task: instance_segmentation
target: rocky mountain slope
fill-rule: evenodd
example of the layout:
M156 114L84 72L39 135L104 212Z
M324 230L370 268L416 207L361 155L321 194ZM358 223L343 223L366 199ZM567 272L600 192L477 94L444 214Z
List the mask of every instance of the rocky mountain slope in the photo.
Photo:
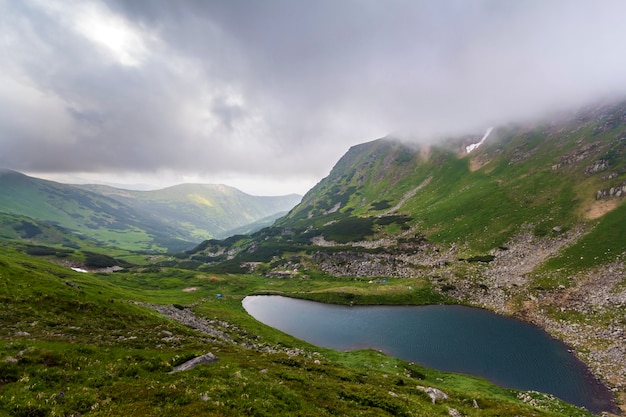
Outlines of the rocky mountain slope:
M501 126L471 136L444 139L430 145L407 144L389 137L352 147L321 182L305 195L302 202L272 226L250 236L233 237L225 241L207 241L189 253L191 258L205 263L206 270L247 268L273 277L304 279L318 273L374 281L382 277L425 277L440 294L466 304L477 305L533 321L574 347L578 353L616 392L622 404L626 403L626 318L623 313L626 306L626 203L626 102L598 104L571 114L562 114L539 122Z

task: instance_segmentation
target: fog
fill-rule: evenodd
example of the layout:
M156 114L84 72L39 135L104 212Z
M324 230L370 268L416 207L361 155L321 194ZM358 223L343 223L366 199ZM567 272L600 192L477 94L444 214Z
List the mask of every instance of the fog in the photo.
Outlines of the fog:
M582 105L605 97L620 97L626 93L626 56L621 52L626 34L626 1L517 2L505 1L275 1L249 2L184 0L82 1L43 0L24 2L0 1L0 166L63 181L132 183L163 186L181 182L227 183L253 194L303 193L327 174L350 146L388 135L429 143L445 135L472 133L480 137L488 127Z

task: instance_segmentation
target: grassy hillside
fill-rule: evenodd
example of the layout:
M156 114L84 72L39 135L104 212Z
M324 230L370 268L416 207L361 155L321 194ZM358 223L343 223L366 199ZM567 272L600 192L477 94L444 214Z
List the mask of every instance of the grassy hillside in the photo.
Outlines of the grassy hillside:
M339 245L362 241L376 242L387 238L398 245L407 240L424 240L443 248L454 248L460 256L484 255L503 246L515 236L528 230L538 237L558 237L572 230L596 230L587 239L587 246L603 254L582 258L566 254L561 263L577 269L600 265L613 260L626 249L626 240L618 238L626 234L626 222L622 222L626 189L626 104L594 108L574 115L532 125L501 127L493 130L483 145L469 154L465 150L466 145L479 141L480 135L445 140L436 146L418 146L391 139L382 139L352 147L338 162L329 175L305 195L300 203L275 225L239 242L233 250L241 250L241 260L267 262L276 254L315 250L311 240L316 237Z
M338 245L389 239L387 245L422 240L443 248L455 248L460 257L483 255L502 247L515 236L529 230L536 236L557 238L571 230L595 231L579 244L581 248L594 246L595 255L586 257L574 256L581 250L574 247L557 264L575 269L597 266L613 260L626 250L626 222L622 221L626 186L626 104L591 109L569 117L531 125L502 127L493 130L483 145L469 154L464 149L470 143L477 142L480 136L449 139L436 146L417 146L390 139L382 139L352 147L338 162L329 175L305 195L300 203L272 227L240 240L232 250L241 253L240 260L267 262L280 253L314 252L321 249L311 241L316 238L334 242Z
M143 216L129 206L108 197L72 186L30 177L13 171L0 171L0 212L27 216L39 220L54 224L107 245L120 247L125 249L151 251L182 250L191 243L184 240L181 234L158 219Z
M78 236L72 233L68 230L53 224L36 220L29 217L4 213L0 213L0 239L20 242L27 242L33 244L58 246L73 249L77 249L90 244L95 247L96 242L82 236Z
M618 105L581 113L569 119L552 121L536 125L503 127L494 130L483 145L468 155L464 150L466 145L480 137L451 139L437 146L419 147L387 139L383 139L353 147L336 165L329 176L323 180L304 197L302 203L279 222L283 227L305 228L316 227L323 235L325 223L351 217L379 216L391 211L411 217L406 224L416 228L430 240L443 245L464 244L469 252L482 253L498 247L529 224L536 235L543 235L585 224L593 225L596 218L603 222L602 214L620 205L622 197L608 196L596 200L598 192L621 186L626 180L626 125L623 120L626 105ZM366 237L371 238L386 234L384 228L367 233Z
M248 276L219 275L214 278L183 270L150 268L109 275L80 273L5 248L0 254L0 297L3 307L0 311L0 415L21 416L71 415L108 416L207 415L224 416L257 415L435 416L448 415L451 409L468 416L482 415L589 416L587 412L540 394L519 394L512 390L499 388L479 379L433 371L370 351L343 353L318 349L266 327L245 314L240 302L243 295L266 288L266 280ZM213 333L202 333L168 318L136 301L170 306L175 311L184 311L206 320ZM190 371L171 373L175 365L208 352L218 355L218 362L199 366ZM419 385L439 389L449 395L448 399L434 402L423 392L415 388ZM284 291L292 291L300 286L286 281L280 285ZM219 301L213 295L218 291L224 295ZM193 286L197 291L182 291ZM323 281L309 285L324 286Z
M299 202L301 197L295 194L283 196L252 196L229 186L206 184L183 184L163 189L151 191L132 191L103 186L81 186L119 201L151 217L160 219L192 241L198 242L212 238L224 238L236 233L238 229L256 231L259 227L250 229L249 226L259 221L265 221L267 225L293 207Z
M76 234L108 246L114 246L129 250L153 252L179 252L189 248L201 241L215 236L224 237L239 230L254 231L258 221L267 225L299 201L299 196L295 195L280 197L258 197L248 195L231 187L188 184L155 191L137 192L102 186L73 186L29 177L17 172L0 170L0 213L22 215L70 230Z

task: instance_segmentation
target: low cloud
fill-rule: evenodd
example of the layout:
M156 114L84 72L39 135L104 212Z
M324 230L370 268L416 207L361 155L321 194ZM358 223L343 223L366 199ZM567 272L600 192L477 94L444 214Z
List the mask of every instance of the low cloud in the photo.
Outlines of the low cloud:
M0 71L0 166L24 171L109 177L120 174L175 178L194 178L204 181L251 179L314 185L350 146L390 134L429 140L443 134L480 133L488 126L626 93L626 57L621 51L626 29L621 21L626 11L623 1L521 2L480 1L418 2L294 1L247 2L217 1L89 1L72 4L59 0L0 3Z

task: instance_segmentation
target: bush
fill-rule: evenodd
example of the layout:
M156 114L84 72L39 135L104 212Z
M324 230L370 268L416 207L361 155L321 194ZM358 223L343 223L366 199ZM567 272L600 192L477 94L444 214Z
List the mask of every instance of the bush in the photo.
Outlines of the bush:
M344 390L340 393L340 397L346 400L353 401L362 406L379 408L388 413L395 416L403 416L408 415L402 403L395 399L382 395L376 395L376 393L366 392L359 390Z
M382 210L386 209L391 208L391 206L390 201L385 199L380 201L371 203L371 209L374 210Z
M117 261L113 258L107 255L95 253L86 253L85 266L93 268L106 268L118 265Z
M372 218L348 217L349 218L342 219L323 228L322 231L327 239L335 241L339 243L347 243L347 242L363 240L365 237L370 236L373 232L372 228L376 219Z
M34 224L27 222L23 221L20 225L15 226L14 229L20 234L22 238L30 239L42 233L42 231L39 227Z
M15 382L19 380L21 375L21 370L17 364L8 362L0 362L0 386L4 384Z
M54 255L58 252L55 248L43 246L30 246L26 249L26 253L29 255L38 256L47 256Z
M488 263L494 260L496 256L490 255L477 255L479 256L474 256L466 259L467 262L479 262Z

